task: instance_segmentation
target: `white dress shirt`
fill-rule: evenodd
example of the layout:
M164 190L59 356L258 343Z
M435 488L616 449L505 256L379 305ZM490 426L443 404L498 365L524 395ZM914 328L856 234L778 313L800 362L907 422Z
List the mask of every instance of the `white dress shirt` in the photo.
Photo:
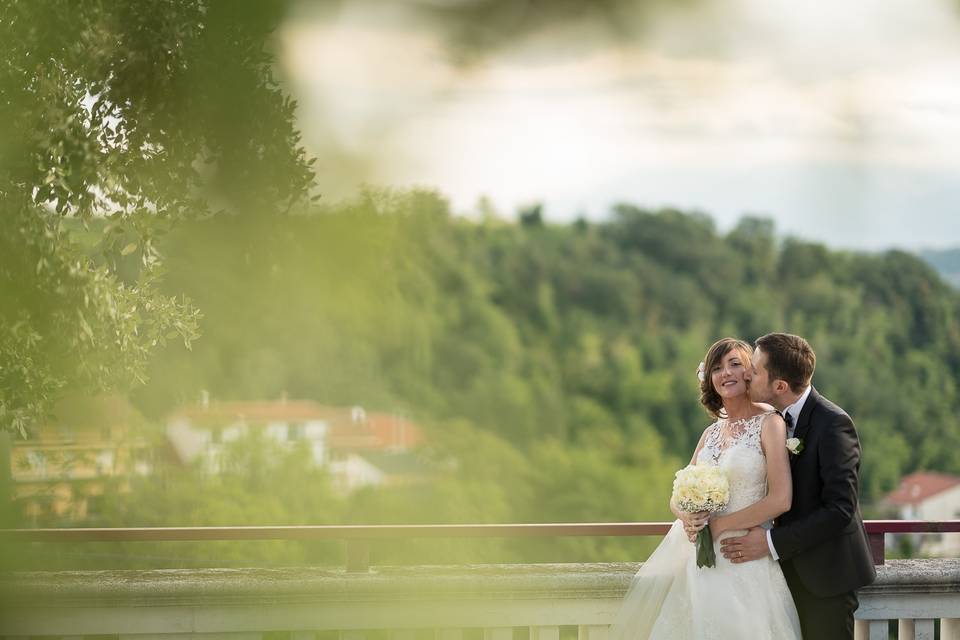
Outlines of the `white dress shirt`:
M791 419L787 424L793 425L788 428L787 438L793 438L799 416L804 404L809 396L811 391L812 386L807 386L801 395L795 402L784 409L781 413L786 416L788 413ZM769 551L774 560L779 560L779 556L776 551L773 544L770 529L767 529L766 534Z

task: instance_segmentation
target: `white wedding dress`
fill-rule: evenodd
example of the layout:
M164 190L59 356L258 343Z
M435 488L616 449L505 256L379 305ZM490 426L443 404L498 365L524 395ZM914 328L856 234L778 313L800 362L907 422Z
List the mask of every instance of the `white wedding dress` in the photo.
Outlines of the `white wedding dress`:
M666 640L801 639L800 626L795 606L779 565L769 555L762 559L733 565L720 553L719 542L715 543L717 566L700 568L696 564L695 546L686 538L681 521L677 520L661 543L636 574L611 628L611 640ZM703 446L697 457L698 464L718 465L728 474L730 499L725 513L740 510L763 498L767 492L765 460L760 443L761 426L767 413L741 421L729 422L722 418L710 426ZM742 535L746 531L730 531L720 537Z

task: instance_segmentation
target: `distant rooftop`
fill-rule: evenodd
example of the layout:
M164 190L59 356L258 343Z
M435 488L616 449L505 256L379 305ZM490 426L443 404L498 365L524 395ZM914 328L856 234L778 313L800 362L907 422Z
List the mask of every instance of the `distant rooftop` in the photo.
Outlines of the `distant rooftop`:
M336 421L345 417L349 419L351 409L346 409L327 407L311 401L303 400L278 400L276 401L232 401L224 402L214 401L205 406L199 404L182 407L175 412L175 416L187 418L200 423L216 423L241 419L250 423L263 423L277 421L329 420Z
M886 496L885 502L895 505L912 505L922 502L931 497L956 486L960 484L960 477L947 474L931 472L915 472L904 477L896 490Z
M174 412L172 418L184 418L196 425L210 428L241 421L252 426L262 426L274 422L292 422L323 421L330 427L329 440L332 447L343 450L360 450L390 448L410 449L425 441L422 432L417 425L401 415L366 411L360 407L330 407L308 400L284 400L210 402L184 406Z

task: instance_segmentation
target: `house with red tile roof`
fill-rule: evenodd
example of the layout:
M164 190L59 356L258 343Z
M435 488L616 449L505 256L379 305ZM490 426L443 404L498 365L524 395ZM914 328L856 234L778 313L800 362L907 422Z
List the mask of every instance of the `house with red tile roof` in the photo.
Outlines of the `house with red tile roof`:
M219 473L222 455L227 444L243 437L254 429L262 430L274 441L291 446L304 440L308 443L314 463L324 465L328 459L327 434L333 414L329 409L309 401L248 401L210 402L204 399L199 404L182 407L168 417L166 431L168 439L181 463L191 463L198 460L207 471L214 474Z
M960 519L960 476L933 472L915 472L904 477L897 489L886 496L883 500L883 504L896 512L901 519L938 521ZM960 557L960 534L925 534L914 539L924 554L940 556Z
M180 461L188 464L198 460L209 473L219 473L225 446L230 442L243 437L253 430L261 430L278 444L289 446L305 443L309 447L314 464L329 469L335 486L347 493L364 486L406 483L416 476L409 471L414 449L424 441L421 429L405 416L383 413L368 413L361 407L332 407L306 400L246 401L212 402L205 395L199 404L183 407L171 414L167 422L167 436ZM404 457L405 463L398 466L394 457ZM397 474L395 468L404 467L405 474ZM421 466L420 478L426 476Z

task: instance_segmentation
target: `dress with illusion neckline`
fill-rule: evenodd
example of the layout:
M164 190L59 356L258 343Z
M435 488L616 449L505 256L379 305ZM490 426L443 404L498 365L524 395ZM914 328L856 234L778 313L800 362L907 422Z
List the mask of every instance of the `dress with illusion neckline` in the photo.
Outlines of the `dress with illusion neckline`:
M666 640L801 639L800 626L795 606L779 564L770 556L734 565L720 553L719 541L715 542L716 567L696 567L695 546L687 539L681 521L677 519L661 543L635 575L611 628L611 640ZM774 412L765 412L743 420L731 421L721 418L708 428L704 444L697 456L697 463L719 466L727 474L731 499L722 514L738 511L762 499L767 493L766 462L759 439L764 419ZM721 538L743 535L743 530L725 532Z

